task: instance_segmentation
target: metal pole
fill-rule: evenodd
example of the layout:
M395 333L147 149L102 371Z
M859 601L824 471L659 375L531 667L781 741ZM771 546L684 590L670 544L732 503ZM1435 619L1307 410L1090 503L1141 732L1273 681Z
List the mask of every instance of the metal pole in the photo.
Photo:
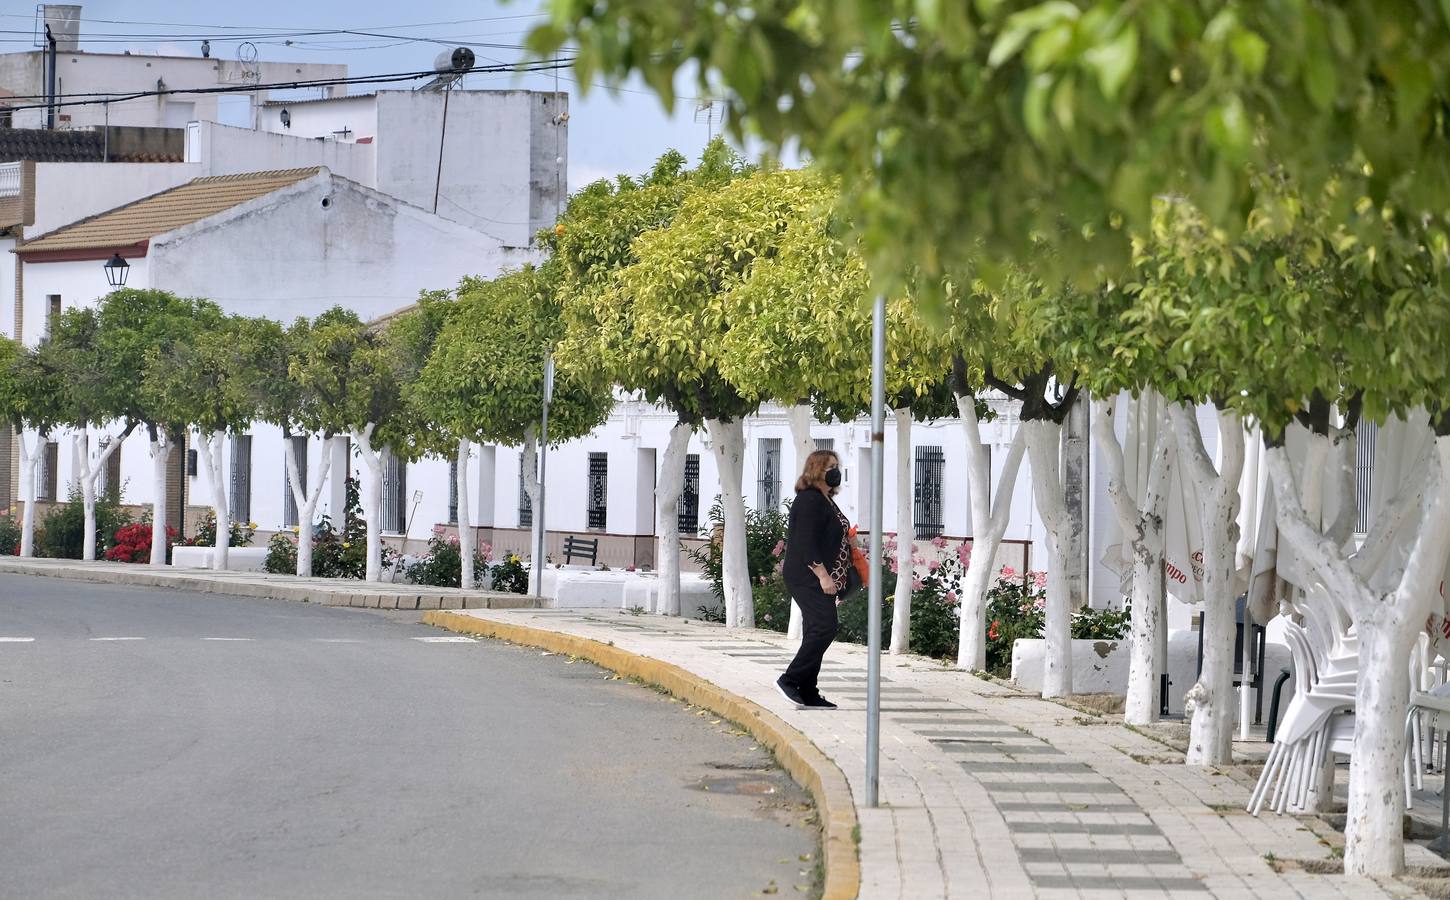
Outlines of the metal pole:
M546 464L548 440L548 414L553 391L554 373L554 362L551 355L546 357L544 373L544 390L538 464L538 507L534 512L538 526L533 561L535 589L538 595L542 595L543 589L542 581L545 561L544 549L546 532L545 503Z
M444 91L444 98L441 124L437 168L435 180L435 194L433 200L432 213L437 213L441 184L441 175L443 166L449 96L451 92L451 83ZM547 407L547 397L545 403Z
M57 90L57 41L51 31L49 22L45 26L45 33L47 44L47 66L48 70L46 90L47 96L47 107L46 128L54 131L56 116Z
M866 754L866 802L869 807L878 807L880 723L880 667L883 590L880 574L884 570L883 537L883 518L885 395L884 375L885 363L886 304L884 295L878 294L874 302L872 333L871 485L869 509L869 551L872 574L868 590L868 648Z

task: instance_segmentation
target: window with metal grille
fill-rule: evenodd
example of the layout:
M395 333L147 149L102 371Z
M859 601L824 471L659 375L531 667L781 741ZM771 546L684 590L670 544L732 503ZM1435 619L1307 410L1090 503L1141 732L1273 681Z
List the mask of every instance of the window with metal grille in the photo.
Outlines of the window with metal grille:
M448 523L457 525L458 521L459 498L458 491L458 462L456 457L450 461L449 476L449 490Z
M685 461L683 486L677 506L678 529L682 535L695 536L698 532L700 458L698 454L688 454Z
M518 528L532 528L532 510L531 499L526 489L525 476L526 457L521 454L519 467L518 488Z
M39 481L37 491L37 499L45 501L56 501L58 492L58 459L59 443L54 441L47 441L42 451L42 458L37 476Z
M121 470L121 454L123 448L118 446L107 458L102 469L98 480L97 495L113 503L119 503L121 498L122 483ZM103 454L110 445L111 438L103 438L100 443L98 452Z
M781 503L780 467L781 463L781 438L763 438L758 441L757 509L761 511L775 510Z
M607 530L607 491L608 457L606 453L592 453L588 457L588 474L586 527L592 530Z
M382 505L381 524L384 531L400 533L406 531L406 463L400 460L389 450L385 450L382 459Z
M1371 421L1361 420L1356 427L1355 490L1357 509L1355 531L1361 534L1367 533L1370 523L1372 481L1376 451L1376 446L1379 426Z
M56 323L62 312L62 296L57 294L47 295L47 302L44 334L42 340L48 340L52 334Z
M234 435L231 440L231 476L229 498L229 513L232 521L238 523L247 523L251 521L251 504L252 435Z
M914 507L913 512L916 539L935 538L943 532L943 510L942 497L944 458L942 447L926 445L915 447Z
M289 439L295 452L297 472L297 485L305 496L307 491L308 479L308 438L304 436L294 436ZM284 505L283 526L288 527L300 526L300 515L295 499L292 482L287 473L285 456L283 461Z
M834 439L829 437L825 438L814 438L815 450L834 450Z

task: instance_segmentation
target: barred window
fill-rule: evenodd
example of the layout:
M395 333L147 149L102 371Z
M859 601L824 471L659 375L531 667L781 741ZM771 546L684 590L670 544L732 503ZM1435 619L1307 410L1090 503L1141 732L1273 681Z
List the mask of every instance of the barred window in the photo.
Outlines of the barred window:
M308 437L304 435L290 437L295 456L297 471L297 481L295 486L288 477L285 456L283 461L284 507L283 526L288 527L300 526L300 514L295 500L294 487L298 488L305 495L307 491L308 479ZM286 449L284 444L284 455Z
M943 506L942 502L944 463L943 447L927 445L915 447L914 508L915 537L919 539L936 537L943 532Z
M232 521L236 523L249 523L251 519L252 435L233 435L231 442L231 474L229 504L229 513Z
M699 497L700 477L700 458L698 454L687 454L685 461L683 486L677 506L678 529L682 535L695 536L698 532Z
M382 497L381 526L383 531L398 533L404 533L407 527L406 480L406 464L389 450L385 449L383 453L382 468Z
M757 495L757 509L761 511L775 510L781 503L780 467L781 463L781 438L766 438L759 440Z
M590 453L588 459L588 476L586 516L588 529L604 531L607 527L607 492L608 458L607 453Z
M1356 428L1355 493L1357 508L1355 531L1363 535L1368 532L1370 526L1372 482L1379 426L1371 421L1361 419Z
M532 528L532 510L531 499L526 489L525 474L526 458L522 453L520 457L518 484L518 528Z
M459 499L458 488L458 461L456 456L450 461L449 472L449 489L448 524L458 524Z

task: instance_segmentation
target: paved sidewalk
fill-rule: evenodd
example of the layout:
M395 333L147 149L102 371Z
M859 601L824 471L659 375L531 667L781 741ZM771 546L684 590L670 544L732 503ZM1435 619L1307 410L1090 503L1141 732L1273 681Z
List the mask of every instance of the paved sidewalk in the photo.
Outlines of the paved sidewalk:
M1069 709L918 657L884 658L879 809L859 807L862 898L1171 897L1373 898L1422 896L1401 881L1380 882L1307 872L1334 866L1334 837L1318 820L1243 813L1249 790L1247 774L1185 767L1172 749L1111 719ZM807 737L842 769L858 802L864 796L865 648L835 644L827 654L820 686L842 708L834 712L795 710L771 686L794 652L794 643L772 632L725 630L722 626L608 610L470 610L465 615L611 643L615 648L673 664L772 711ZM1411 864L1429 864L1428 853L1412 846Z
M534 607L543 603L537 598L511 594L386 582L369 583L354 579L303 578L293 575L276 575L258 572L217 571L177 567L153 567L146 564L11 557L0 557L0 573L44 576L91 582L167 588L315 603L326 605L412 610L417 609L505 608Z

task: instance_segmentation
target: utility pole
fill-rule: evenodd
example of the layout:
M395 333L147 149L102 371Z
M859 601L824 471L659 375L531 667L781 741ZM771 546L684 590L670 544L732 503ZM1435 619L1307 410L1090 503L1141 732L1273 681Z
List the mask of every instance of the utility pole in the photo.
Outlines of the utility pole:
M57 87L57 41L52 33L50 23L45 23L45 32L47 47L47 130L54 130L56 117Z

